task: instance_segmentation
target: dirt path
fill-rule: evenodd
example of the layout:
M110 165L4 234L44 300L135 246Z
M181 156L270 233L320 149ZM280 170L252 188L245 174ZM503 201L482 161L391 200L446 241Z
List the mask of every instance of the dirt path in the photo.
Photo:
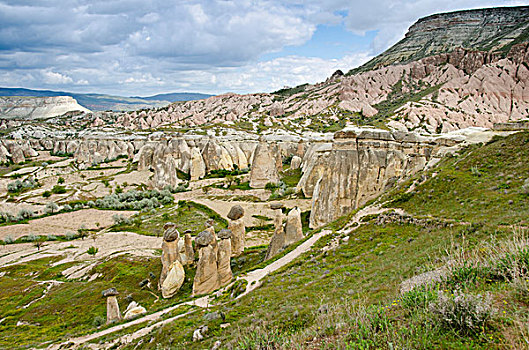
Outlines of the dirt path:
M129 322L109 328L99 332L84 336L70 339L66 343L52 345L47 349L59 349L61 345L70 344L73 346L78 346L109 334L117 332L132 326L158 319L163 315L175 310L180 306L191 305L203 308L210 307L209 296L205 296L195 300L175 305L152 314L141 317ZM286 265L302 254L307 251L322 237L332 232L328 230L324 230L312 236L295 249L279 259L264 268L250 272L246 276L239 277L248 281L247 290L237 298L239 298L249 293L258 287L262 278ZM133 341L147 334L151 331L179 318L183 317L197 311L197 309L184 314L178 315L166 320L163 320L141 329L130 334L125 335L112 342L112 344L121 344ZM231 284L222 289L228 289ZM110 344L104 344L105 348Z

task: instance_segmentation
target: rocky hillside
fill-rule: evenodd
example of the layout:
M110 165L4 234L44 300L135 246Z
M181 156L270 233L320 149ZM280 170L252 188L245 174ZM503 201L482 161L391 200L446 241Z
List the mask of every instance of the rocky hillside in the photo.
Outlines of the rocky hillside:
M501 52L508 52L511 46L525 40L529 37L529 7L523 5L522 7L478 9L437 14L422 18L412 25L403 39L386 51L360 67L355 71L365 71L396 63L404 63L417 60L429 56L452 52L458 48L486 51Z
M91 111L78 104L76 100L68 96L60 96L56 97L0 97L0 119L26 119L30 120L35 119L44 119L59 116L69 112L78 111L76 112L90 113Z

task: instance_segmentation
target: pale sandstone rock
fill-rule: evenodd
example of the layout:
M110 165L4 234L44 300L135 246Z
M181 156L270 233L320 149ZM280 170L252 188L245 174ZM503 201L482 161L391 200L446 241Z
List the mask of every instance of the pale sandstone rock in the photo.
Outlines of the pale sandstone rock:
M234 205L230 210L227 216L229 219L233 220L237 220L243 217L244 215L244 210L241 205Z
M169 272L171 267L175 261L179 261L181 264L181 258L179 252L179 234L174 223L166 223L164 226L164 239L162 243L162 254L161 258L162 264L162 270L160 276L158 287L161 290L164 282Z
M245 246L246 242L246 238L245 225L242 217L238 218L240 219L234 220L228 219L228 229L232 232L231 239L231 251L232 257L240 256L244 251Z
M285 231L283 225L283 218L284 216L281 209L275 209L274 226L274 234L270 242L265 258L267 260L273 257L279 253L283 250L286 244L286 238Z
M190 234L186 234L184 237L185 254L186 258L185 265L190 265L194 263L195 254L194 251L192 244L192 239Z
M293 156L291 161L290 168L293 169L299 169L301 167L302 159L298 156Z
M176 294L183 284L185 279L185 272L183 267L180 261L176 260L169 266L169 270L166 277L163 281L161 285L161 289L163 298L170 298Z
M263 141L258 144L253 160L250 176L250 186L253 188L264 188L267 183L279 183L279 175L277 169L276 159L270 146L268 143Z
M124 314L124 319L127 320L134 318L139 315L144 314L146 313L146 309L133 300L128 306Z
M303 234L301 218L301 212L299 208L295 207L288 213L287 218L285 230L285 245L289 245L303 239Z
M203 231L196 237L195 242L199 247L199 259L193 285L193 296L210 293L220 287L220 282L217 264L218 246L214 236L209 231Z
M218 246L218 250L217 261L219 278L220 282L220 286L224 286L230 283L233 278L233 275L231 269L231 238L231 231L225 229L220 231L218 235L221 240L220 241Z

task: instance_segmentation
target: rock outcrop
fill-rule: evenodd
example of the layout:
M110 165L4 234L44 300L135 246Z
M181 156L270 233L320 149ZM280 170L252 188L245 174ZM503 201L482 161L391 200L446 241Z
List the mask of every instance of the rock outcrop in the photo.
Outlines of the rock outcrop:
M267 260L273 257L282 251L286 245L286 237L283 222L284 216L282 212L283 205L280 203L271 203L270 207L274 212L274 234L269 244L265 258Z
M239 205L234 205L230 210L228 214L228 228L231 232L231 256L234 257L241 255L243 253L246 243L246 236L245 225L243 219L244 213L244 209Z
M195 238L195 243L199 250L199 259L193 285L193 296L210 293L220 287L220 282L217 263L218 251L218 246L215 235L208 231L203 231Z
M271 146L268 142L261 141L257 147L254 155L250 177L250 186L253 188L264 188L269 183L279 183L279 176L277 168L277 158L271 148Z
M163 298L170 298L176 293L183 283L185 277L185 273L182 264L182 259L179 252L179 234L174 223L166 223L164 226L164 234L162 246L162 254L161 258L162 264L162 271L161 271L158 288L162 291Z
M44 119L59 116L69 112L75 111L87 113L91 113L91 111L84 107L78 104L74 98L67 96L60 96L56 97L0 97L0 118L9 119L25 119L29 120L36 119Z
M125 320L129 320L138 316L146 313L146 309L133 300L127 307L125 311L124 318Z
M107 324L119 321L122 319L121 313L119 309L119 305L116 296L120 293L114 288L110 288L103 291L102 294L107 300Z
M314 228L330 222L364 204L371 199L381 194L384 190L416 173L424 168L432 156L435 144L432 140L421 137L414 134L373 129L347 129L336 133L331 148L324 148L315 154L316 161L311 164L313 168L305 168L301 183L305 194L312 197L312 206L310 220L310 226ZM313 185L309 186L310 181Z
M303 234L301 217L301 213L300 208L296 207L291 209L287 216L285 228L285 245L289 245L303 239Z
M233 274L231 268L231 238L230 240L232 234L230 230L224 229L217 234L220 240L218 246L217 265L220 284L221 287L226 285L230 283L233 278Z

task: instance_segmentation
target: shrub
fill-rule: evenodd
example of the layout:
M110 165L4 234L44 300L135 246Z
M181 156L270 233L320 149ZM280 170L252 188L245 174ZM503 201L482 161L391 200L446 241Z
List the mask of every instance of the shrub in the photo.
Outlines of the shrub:
M23 236L21 239L22 241L27 242L33 242L38 240L39 238L39 236L38 235L30 234L31 235Z
M41 195L45 198L49 198L51 196L51 192L47 190Z
M38 186L38 184L33 178L29 178L22 181L18 180L8 183L7 188L8 192L13 193L19 193L26 190L32 189Z
M10 236L8 236L3 239L3 240L5 244L10 244L14 243L15 240Z
M92 325L97 328L105 324L106 320L103 317L99 316L95 316Z
M29 219L34 216L34 211L28 208L24 208L20 210L18 214L18 218L21 220Z
M52 214L58 210L58 205L56 203L52 202L48 202L45 207L44 212L47 214Z
M52 241L56 241L58 239L57 236L53 235L48 235L47 238L47 240Z
M474 295L465 294L457 289L451 296L442 292L438 292L438 300L429 304L429 310L434 319L440 323L444 327L449 328L464 334L477 333L484 328L490 319L493 313L490 296L483 297L482 295Z
M69 204L65 204L67 205L64 205L62 210L66 212L69 212L73 210L73 209Z
M92 246L88 248L87 253L88 254L92 256L95 256L97 254L98 250L98 248Z
M66 180L62 177L59 177L57 181L58 184L63 184L65 181Z
M51 192L54 194L63 194L67 192L66 188L64 186L56 185L52 188Z
M78 236L77 234L72 232L69 232L65 234L66 241L67 240L73 240L77 238Z
M127 218L120 214L114 214L112 217L113 220L116 225L127 224L127 225L131 224L131 220Z
M400 298L403 306L409 309L427 308L429 304L437 299L437 291L432 290L425 286L420 286L402 294Z

